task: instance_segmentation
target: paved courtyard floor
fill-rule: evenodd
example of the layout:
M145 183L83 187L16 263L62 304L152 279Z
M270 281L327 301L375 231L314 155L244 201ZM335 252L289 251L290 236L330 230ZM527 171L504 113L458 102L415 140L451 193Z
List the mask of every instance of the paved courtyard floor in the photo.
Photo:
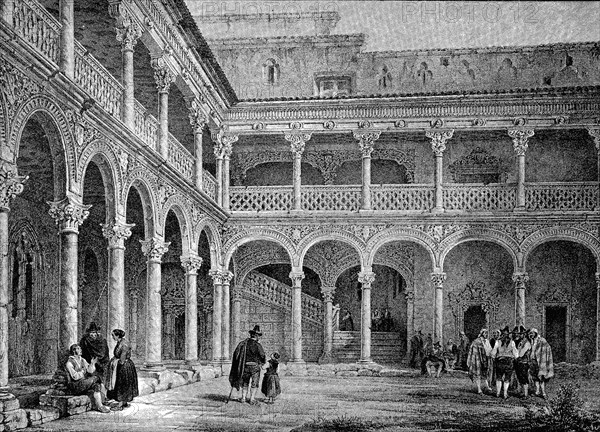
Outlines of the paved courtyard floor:
M236 401L226 402L230 388L226 377L197 383L137 398L131 406L122 411L105 414L90 412L70 417L28 429L28 431L121 431L150 432L173 431L243 432L309 430L300 426L322 419L359 419L377 424L376 431L488 431L517 430L518 420L525 415L526 407L544 406L544 400L534 397L524 400L516 396L503 400L490 395L478 396L466 376L457 374L453 376L446 375L438 379L417 376L401 377L281 377L282 395L273 405L262 402L263 394L258 405L250 405ZM588 403L587 408L600 410L599 381L581 381L581 395ZM557 379L549 389L550 398L561 382ZM349 431L366 429L331 429Z

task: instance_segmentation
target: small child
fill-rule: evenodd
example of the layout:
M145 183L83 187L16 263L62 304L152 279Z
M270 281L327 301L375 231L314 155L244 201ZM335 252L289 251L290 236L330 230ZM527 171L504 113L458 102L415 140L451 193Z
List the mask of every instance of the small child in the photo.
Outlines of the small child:
M279 376L278 375L278 367L280 356L278 352L274 352L268 361L268 366L266 371L264 375L261 389L262 393L267 397L266 403L274 403L276 397L281 393Z

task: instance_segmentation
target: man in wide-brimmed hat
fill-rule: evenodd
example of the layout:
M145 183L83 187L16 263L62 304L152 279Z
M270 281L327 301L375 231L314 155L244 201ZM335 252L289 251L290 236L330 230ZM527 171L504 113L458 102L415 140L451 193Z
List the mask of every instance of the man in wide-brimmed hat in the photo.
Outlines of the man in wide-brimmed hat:
M554 369L552 352L551 347L544 337L539 335L538 329L533 328L529 330L529 337L531 341L531 346L530 365L529 372L536 385L535 396L540 396L545 399L547 397L545 389L545 383L554 376Z
M92 321L89 325L84 336L81 339L79 344L81 348L82 352L81 356L89 363L95 358L97 359L95 366L95 373L100 379L102 383L106 383L105 376L110 357L107 341L102 335L100 327L96 323Z
M518 325L513 330L513 339L516 345L518 351L518 355L514 362L516 377L523 390L523 397L528 397L529 373L529 367L531 348L531 344L528 336L527 331L523 325Z
M239 343L233 354L231 369L229 379L231 386L237 390L242 389L241 402L246 401L251 404L255 403L255 395L258 388L261 368L266 362L266 358L264 350L262 346L259 342L259 337L262 336L259 325L255 325L253 329L249 331L250 337Z

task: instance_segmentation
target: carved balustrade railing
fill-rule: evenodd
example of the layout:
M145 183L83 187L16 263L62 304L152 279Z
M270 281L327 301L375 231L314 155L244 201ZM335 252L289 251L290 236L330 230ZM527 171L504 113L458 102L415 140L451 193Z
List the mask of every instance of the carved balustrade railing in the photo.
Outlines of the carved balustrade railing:
M556 182L530 184L526 184L526 210L531 211L593 211L600 207L599 186L597 182ZM443 204L446 211L476 212L493 211L513 211L516 203L516 184L443 184ZM434 185L404 184L402 185L375 185L371 186L372 209L376 211L429 211L434 205ZM230 189L230 207L232 211L287 211L291 209L292 197L292 186L237 186ZM328 185L326 186L302 186L301 192L303 209L309 211L356 211L360 208L361 192L360 186Z
M117 119L121 119L121 108L123 89L122 85L102 66L100 62L93 57L79 42L75 41L75 68L74 79L89 95L93 97L96 103L106 111Z
M249 211L253 212L262 211L287 211L292 208L293 192L291 186L236 186L230 188L230 207L231 211Z
M302 209L309 211L356 211L360 208L361 190L361 186L349 185L338 185L334 186L303 186L301 191Z
M526 209L529 211L591 211L596 210L600 207L599 196L599 187L598 182L580 182L562 183L551 182L545 183L526 184L525 188L526 200Z
M144 107L136 100L135 103L134 113L135 111L134 120L135 134L148 146L155 151L157 151L157 145L158 123L154 116L150 115Z
M414 184L406 184L404 185L386 185L372 186L371 191L372 209L381 211L390 210L413 211L429 211L434 205L434 188L432 185Z
M194 157L173 135L169 134L168 145L169 146L168 153L168 162L176 169L187 179L193 181L194 171Z
M31 0L14 0L13 22L14 30L18 34L26 41L32 45L51 61L58 65L59 51L59 37L61 25L39 2Z
M211 173L204 169L203 172L203 185L202 183L203 190L209 197L216 201L216 179Z
M514 209L516 200L516 189L515 185L500 184L491 184L487 185L477 184L445 184L443 187L443 203L444 209L450 211L454 210L465 211L511 211Z
M246 277L244 284L244 291L249 294L258 299L272 303L286 310L291 310L292 304L292 288L287 285L258 272L252 271ZM304 293L301 294L301 307L303 319L307 319L319 324L322 324L324 317L324 307L322 301Z

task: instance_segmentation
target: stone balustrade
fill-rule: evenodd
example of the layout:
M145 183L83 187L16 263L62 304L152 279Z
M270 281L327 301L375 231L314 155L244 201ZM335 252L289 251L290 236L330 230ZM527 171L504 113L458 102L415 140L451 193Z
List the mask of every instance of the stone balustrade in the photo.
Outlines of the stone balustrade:
M16 0L14 3L13 24L15 32L32 45L49 60L58 65L59 51L59 37L61 25L56 20L39 2L32 0Z
M146 144L155 151L157 151L157 140L158 122L155 117L147 113L147 111L136 99L134 108L135 116L135 134Z
M526 210L531 211L593 211L599 207L599 186L597 182L555 183L536 183L526 184ZM445 211L477 212L482 211L513 211L516 200L516 186L511 184L444 184L443 189L443 202ZM371 186L373 210L382 211L411 211L422 212L429 211L434 205L434 185L402 184L404 185L379 185ZM256 186L240 187L230 187L230 207L232 211L248 212L265 211L291 211L292 186ZM360 207L360 186L326 185L328 186L302 186L302 209L309 211L357 211Z
M203 191L211 198L216 201L216 182L217 184L215 177L211 173L204 169L203 172Z
M194 170L194 157L173 135L169 134L168 142L169 146L168 157L168 162L183 175L183 177L193 182Z

